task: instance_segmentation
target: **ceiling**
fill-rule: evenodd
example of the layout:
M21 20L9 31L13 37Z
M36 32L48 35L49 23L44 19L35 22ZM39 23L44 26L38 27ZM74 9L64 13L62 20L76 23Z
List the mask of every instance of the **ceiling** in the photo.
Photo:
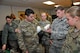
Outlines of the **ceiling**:
M0 5L21 6L21 7L34 7L34 8L44 8L44 9L51 9L54 8L54 5L49 6L49 5L45 5L45 4L41 3L47 0L0 0ZM70 7L72 5L72 0L51 0L54 1L56 3L55 5L59 4L59 5L62 5L63 7ZM78 0L73 0L73 1L78 1ZM79 1L80 1L80 0Z

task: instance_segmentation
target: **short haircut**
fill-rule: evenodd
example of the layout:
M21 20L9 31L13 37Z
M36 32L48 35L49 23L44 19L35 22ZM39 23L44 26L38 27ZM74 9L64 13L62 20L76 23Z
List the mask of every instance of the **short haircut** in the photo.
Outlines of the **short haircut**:
M25 11L25 15L29 16L30 14L34 14L34 11L31 9L26 9Z
M57 8L56 6L55 11L59 10L63 11L61 10L66 10L61 6L58 7Z
M11 16L6 16L6 20L7 18L12 19Z

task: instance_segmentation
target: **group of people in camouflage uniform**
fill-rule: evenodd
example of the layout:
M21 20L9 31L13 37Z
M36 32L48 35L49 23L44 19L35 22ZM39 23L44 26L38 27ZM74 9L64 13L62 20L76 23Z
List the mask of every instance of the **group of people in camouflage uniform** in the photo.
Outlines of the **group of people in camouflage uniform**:
M80 35L79 37L80 33L80 5L79 7L77 6L73 6L70 8L65 12L65 9L62 7L60 6L56 8L56 15L58 16L52 23L52 25L47 19L46 21L47 16L46 13L42 12L44 13L41 13L41 19L43 19L39 22L33 17L35 17L34 14L35 14L33 10L31 9L26 9L25 12L25 19L18 24L15 23L17 22L13 22L11 17L7 16L6 19L7 22L6 23L3 30L2 39L2 50L4 51L6 49L7 41L8 41L11 47L11 53L20 53L18 52L17 52L18 44L19 46L19 47L22 51L22 53L80 53ZM49 28L46 30L43 28L48 24L50 24ZM37 30L37 26L40 26L41 28L41 29L38 33ZM43 48L44 46L44 50Z

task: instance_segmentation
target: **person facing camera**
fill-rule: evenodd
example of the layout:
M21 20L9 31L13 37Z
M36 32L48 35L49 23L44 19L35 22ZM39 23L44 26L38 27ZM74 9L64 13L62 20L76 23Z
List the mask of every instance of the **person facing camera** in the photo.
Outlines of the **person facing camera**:
M25 20L24 20L19 24L17 32L18 32L17 37L18 35L18 40L19 46L22 51L22 53L42 53L40 48L39 47L39 41L37 33L36 26L33 22L35 18L34 19L34 14L35 14L33 10L31 9L26 9L25 12L25 18L26 16Z
M42 30L42 32L41 30L38 34L39 38L39 42L43 47L45 51L43 52L48 53L49 53L49 47L50 45L49 40L50 34L44 31L46 30L44 29L46 26L51 24L50 21L47 20L47 13L46 12L42 12L41 15L41 21L39 21L39 24Z
M17 53L18 44L17 39L16 30L18 26L14 23L12 21L12 17L8 16L6 16L6 24L4 26L2 34L2 50L5 51L7 47L7 44L8 42L11 48L10 51L12 53Z

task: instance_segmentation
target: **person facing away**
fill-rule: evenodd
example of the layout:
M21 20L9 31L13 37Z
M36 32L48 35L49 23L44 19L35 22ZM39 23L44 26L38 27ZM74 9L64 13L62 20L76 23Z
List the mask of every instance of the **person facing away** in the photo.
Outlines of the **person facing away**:
M49 53L49 37L51 36L48 33L45 34L45 32L43 32L44 34L43 35L42 38L41 37L39 37L39 42L41 44L44 46L44 49L45 49L45 53ZM51 24L50 21L47 20L47 15L46 12L43 12L41 13L41 21L39 21L39 24L40 26L43 29L43 31L46 31L44 29L45 26L49 24ZM41 34L42 35L42 34ZM46 35L47 34L47 35Z
M12 53L16 53L17 52L18 44L17 40L16 29L18 26L14 23L12 22L12 18L10 16L6 16L6 24L4 26L2 34L2 50L4 51L5 50L7 46L7 42L8 42L11 48L10 51Z
M20 20L16 18L15 14L11 13L11 15L10 15L12 19L12 23L13 22L18 25L20 22Z
M39 48L39 43L38 39L39 41L36 29L36 25L33 23L34 19L34 11L31 9L26 9L25 12L25 16L26 16L25 20L24 20L19 24L18 31L17 29L18 35L17 34L18 38L18 41L20 49L21 47L22 53L41 53L40 49Z
M52 24L52 16L51 15L47 13L47 20L51 22Z
M65 9L62 7L60 6L56 8L56 13L58 17L52 22L52 24L51 29L49 29L46 31L51 33L50 40L51 38L50 42L51 44L49 49L49 53L60 53L61 49L65 39L66 39L66 36L68 32L68 26L69 26L66 21L67 21L65 14Z
M69 8L66 12L67 20L68 20L68 24L71 26L69 32L67 36L64 44L62 48L62 53L80 53L80 6L73 6Z

